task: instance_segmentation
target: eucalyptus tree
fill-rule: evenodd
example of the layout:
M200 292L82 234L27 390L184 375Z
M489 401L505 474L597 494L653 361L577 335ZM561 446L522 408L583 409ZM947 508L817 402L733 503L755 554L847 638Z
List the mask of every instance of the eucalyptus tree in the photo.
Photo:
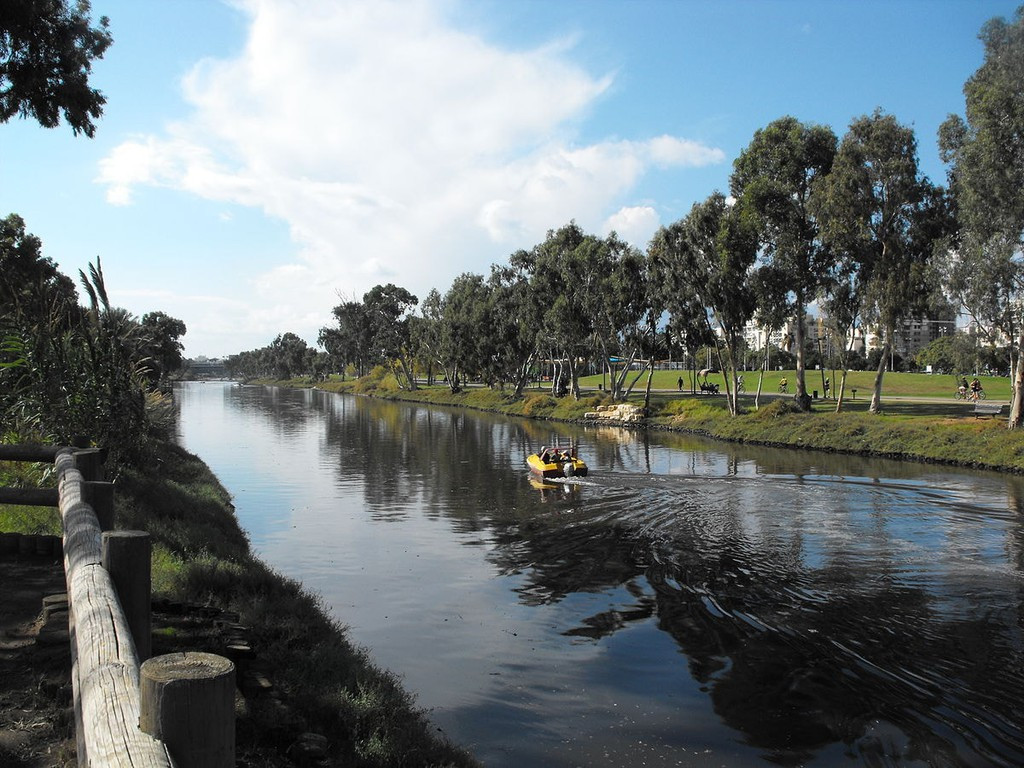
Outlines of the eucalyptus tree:
M759 408L765 373L769 365L769 357L772 347L771 338L774 333L780 331L789 319L788 307L785 302L778 302L776 298L787 295L786 279L781 270L763 266L753 270L750 276L750 286L753 293L755 306L754 317L759 328L764 329L765 333L763 350L764 356L759 367L758 385L755 394L755 408Z
M418 303L417 297L404 288L390 283L374 287L363 296L363 302L369 324L372 354L377 355L380 361L390 366L400 386L414 391L417 387L409 362L411 349L409 329L409 313Z
M849 277L857 282L852 288L862 299L865 319L878 325L883 335L884 345L875 377L870 411L880 412L883 377L887 369L896 329L901 320L923 311L932 290L930 262L934 251L952 231L953 219L944 190L931 184L918 170L914 130L898 123L894 117L879 112L853 120L842 141L831 172L817 191L813 207L823 224L823 237L828 244L857 262Z
M64 0L4 0L3 11L0 15L0 124L17 115L34 118L42 127L51 128L58 126L62 114L76 135L81 132L92 138L95 130L94 121L101 116L105 98L100 91L90 86L89 79L93 61L101 59L112 41L107 16L100 17L97 26L92 26L89 0L68 3Z
M420 315L414 315L409 318L410 327L410 343L414 352L414 363L424 371L428 386L433 384L435 367L440 364L441 317L442 296L436 288L432 288L419 306Z
M272 362L275 377L279 379L288 379L294 376L310 373L309 347L305 341L294 333L288 332L283 334L279 334L269 346L270 358Z
M579 397L578 376L580 360L588 353L592 327L592 307L595 260L599 253L593 235L586 235L574 221L558 229L549 231L544 241L528 251L522 250L510 256L510 265L528 280L529 289L530 320L533 324L534 338L538 347L545 350L553 365L552 391L557 393L559 386L566 386Z
M713 337L719 365L724 374L730 413L738 414L738 401L735 386L737 379L737 351L744 327L753 314L755 305L750 275L757 256L756 226L751 215L741 205L729 206L723 194L715 192L703 202L694 204L687 216L655 235L659 270L665 281L666 305L673 317L678 307L681 318L701 316L709 337Z
M669 227L662 227L652 237L647 250L650 288L653 306L669 313L669 320L665 328L671 342L683 347L692 363L690 374L692 391L696 372L696 357L699 349L715 344L715 335L707 320L707 310L694 287L684 276L677 274L681 234L681 221Z
M536 320L532 307L529 281L526 275L510 266L493 265L488 281L488 297L489 301L488 318L491 334L491 354L503 372L502 380L513 383L515 397L520 397L530 377L532 366L537 357L538 347Z
M950 259L949 287L974 319L1007 335L1011 342L1014 396L1008 424L1012 429L1024 425L1024 366L1021 353L1024 348L1024 324L1020 310L1024 289L1024 88L1024 7L1020 7L1011 21L996 17L985 24L979 36L985 47L984 62L965 84L966 119L952 114L939 130L939 141L944 161L951 163L949 180L964 230L956 258Z
M489 315L488 288L481 274L464 273L455 279L443 299L440 307L439 360L452 392L458 392L462 383L469 375L482 375L494 381L494 375L490 360L492 356L488 337L490 328Z
M657 342L657 325L662 313L660 295L654 291L649 256L619 238L613 231L603 242L605 257L593 277L596 291L596 301L592 302L592 311L595 322L593 332L596 349L601 353L602 365L610 370L610 392L613 399L626 399L643 373L638 374L627 384L628 377L636 361L646 355L647 360L648 386L644 401L649 401L649 391ZM610 363L613 351L621 358L621 366L616 374Z
M318 341L339 365L342 371L350 365L354 367L357 377L364 375L368 372L370 364L374 360L372 346L373 336L370 318L365 303L353 299L340 303L332 311L338 326L333 328L327 327L321 329Z
M828 126L804 124L788 115L757 131L752 141L734 162L734 170L730 180L731 194L753 215L756 222L765 269L776 272L777 276L765 275L761 286L778 288L778 294L764 299L781 308L793 319L797 362L795 400L805 409L809 407L805 378L805 358L804 339L807 308L828 281L832 264L830 252L819 236L819 223L809 204L813 190L830 171L835 156L837 139Z

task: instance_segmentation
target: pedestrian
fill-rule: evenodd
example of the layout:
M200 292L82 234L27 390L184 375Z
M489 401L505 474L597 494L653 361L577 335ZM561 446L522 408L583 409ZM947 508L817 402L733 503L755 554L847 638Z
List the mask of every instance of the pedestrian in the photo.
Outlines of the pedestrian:
M824 393L824 397L827 398L829 397L830 385L830 378L825 378L823 385Z
M680 376L677 383L678 385L678 391L682 392L683 384L683 378Z

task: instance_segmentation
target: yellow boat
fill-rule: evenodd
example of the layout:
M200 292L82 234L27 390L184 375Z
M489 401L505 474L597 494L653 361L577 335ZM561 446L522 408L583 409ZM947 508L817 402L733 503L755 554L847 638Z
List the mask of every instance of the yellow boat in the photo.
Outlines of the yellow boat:
M545 447L538 453L532 454L527 457L527 464L531 471L545 478L558 477L587 476L588 468L585 462L576 455L575 449L562 449Z

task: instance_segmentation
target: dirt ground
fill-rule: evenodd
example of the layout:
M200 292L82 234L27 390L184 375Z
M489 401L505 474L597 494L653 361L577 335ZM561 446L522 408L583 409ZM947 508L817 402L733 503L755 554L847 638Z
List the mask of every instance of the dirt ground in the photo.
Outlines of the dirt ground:
M59 603L51 607L49 618L44 620L43 597L66 592L62 562L52 556L4 554L0 556L0 765L10 768L49 768L77 765L70 676L71 664L67 627L67 615Z
M59 599L45 597L65 594L63 562L53 556L0 553L0 768L73 768L77 767L70 653L66 605ZM236 615L200 606L154 601L153 624L153 655L201 649L233 657L240 675L236 729L238 748L236 765L248 768L301 765L312 766L327 765L319 738L298 725L272 684L259 671Z

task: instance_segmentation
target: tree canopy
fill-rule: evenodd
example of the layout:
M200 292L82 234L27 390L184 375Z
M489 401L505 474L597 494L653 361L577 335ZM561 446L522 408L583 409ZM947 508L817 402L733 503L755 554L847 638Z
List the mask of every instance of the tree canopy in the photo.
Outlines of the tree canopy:
M949 261L946 277L951 291L979 324L1016 340L1017 350L1013 360L1014 394L1009 421L1011 428L1024 425L1024 367L1020 359L1020 349L1024 347L1024 321L1020 307L1024 292L1024 91L1024 7L1018 9L1013 22L997 17L986 23L979 36L985 47L985 61L964 86L966 116L951 115L940 128L939 144L944 160L950 163L949 180L963 228L955 257Z
M34 119L45 128L57 127L62 115L75 134L95 135L95 121L101 116L105 98L98 89L91 87L89 80L94 60L101 59L112 41L107 17L101 17L97 26L93 26L90 17L91 7L88 0L77 0L72 6L65 0L5 0L0 15L0 122L6 122L16 115Z

